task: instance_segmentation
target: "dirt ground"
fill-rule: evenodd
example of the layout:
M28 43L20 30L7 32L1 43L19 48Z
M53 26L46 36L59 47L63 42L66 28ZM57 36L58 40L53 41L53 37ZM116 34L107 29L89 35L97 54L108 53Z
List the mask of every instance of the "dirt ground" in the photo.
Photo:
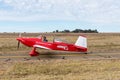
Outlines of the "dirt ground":
M12 54L8 55L10 54L3 54L5 55L0 54L1 55L0 58L0 62L10 62L14 61L12 62L17 61L22 61L37 60L52 60L56 59L54 60L58 59L73 60L94 60L109 59L120 59L120 53L119 52L113 53L96 53L92 52L87 54L81 53L70 53L72 54L67 53L63 53L57 54L59 53L55 54L42 54L36 57L32 57L23 53L24 54L19 55L15 54L17 55Z

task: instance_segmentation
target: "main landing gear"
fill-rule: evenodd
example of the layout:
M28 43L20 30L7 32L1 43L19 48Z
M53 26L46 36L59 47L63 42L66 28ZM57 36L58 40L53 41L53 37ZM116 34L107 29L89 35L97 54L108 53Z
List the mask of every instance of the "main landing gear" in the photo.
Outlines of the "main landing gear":
M40 54L36 51L36 47L33 47L32 51L28 54L31 56L38 56Z

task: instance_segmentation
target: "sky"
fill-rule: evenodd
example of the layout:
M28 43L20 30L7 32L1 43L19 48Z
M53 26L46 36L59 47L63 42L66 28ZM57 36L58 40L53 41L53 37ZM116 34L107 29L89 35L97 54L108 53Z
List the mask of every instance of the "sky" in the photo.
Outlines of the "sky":
M0 0L0 32L51 32L55 30L62 30L67 29L71 30L78 29L96 29L100 32L120 32L120 0Z

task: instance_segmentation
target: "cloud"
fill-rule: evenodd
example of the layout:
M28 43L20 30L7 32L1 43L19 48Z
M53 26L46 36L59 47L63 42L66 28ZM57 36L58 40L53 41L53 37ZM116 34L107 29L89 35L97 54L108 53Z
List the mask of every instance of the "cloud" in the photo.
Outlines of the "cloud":
M3 20L22 21L34 21L51 20L68 20L79 21L83 21L97 23L120 23L120 0L73 0L75 1L71 0L0 0L0 3L4 5L8 6L8 8L4 7L3 6L1 10L0 8L0 18L1 22ZM9 8L10 7L12 8Z

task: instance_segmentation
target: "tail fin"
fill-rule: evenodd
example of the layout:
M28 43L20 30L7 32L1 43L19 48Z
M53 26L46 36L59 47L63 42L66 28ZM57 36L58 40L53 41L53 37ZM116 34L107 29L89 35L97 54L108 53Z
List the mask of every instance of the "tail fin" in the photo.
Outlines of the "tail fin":
M76 46L80 46L86 48L87 48L87 38L83 36L79 36L75 44Z

